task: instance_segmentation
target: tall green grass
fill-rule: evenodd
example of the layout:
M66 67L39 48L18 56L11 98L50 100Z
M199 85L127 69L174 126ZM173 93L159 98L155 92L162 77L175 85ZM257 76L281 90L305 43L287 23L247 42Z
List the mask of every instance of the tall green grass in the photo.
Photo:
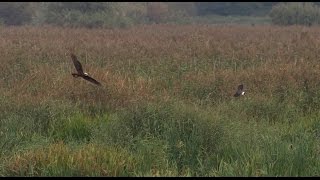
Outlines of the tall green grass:
M198 176L315 176L319 174L319 147L318 142L320 125L317 112L306 116L296 117L299 111L289 111L287 105L280 109L271 104L260 104L248 99L243 99L209 106L197 105L181 102L168 102L164 104L154 104L150 103L113 113L107 113L103 116L92 116L75 113L65 114L65 116L52 116L50 125L41 124L49 129L45 131L39 126L31 125L37 117L38 112L33 109L29 115L34 115L35 119L31 120L25 119L30 125L22 124L17 116L11 116L10 121L19 121L12 125L1 129L12 133L11 137L2 136L2 149L4 150L11 146L11 150L17 152L2 151L1 174L5 176L84 176ZM49 119L44 107L41 111L44 118ZM296 120L289 122L285 120L294 116ZM120 154L120 159L114 159ZM273 111L280 111L273 115ZM1 121L8 125L9 122Z

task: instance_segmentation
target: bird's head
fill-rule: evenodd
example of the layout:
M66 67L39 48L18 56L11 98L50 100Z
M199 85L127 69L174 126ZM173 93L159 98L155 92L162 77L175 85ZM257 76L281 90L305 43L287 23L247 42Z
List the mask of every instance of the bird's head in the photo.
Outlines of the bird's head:
M241 94L241 95L245 95L245 94L244 90Z
M88 76L88 73L84 72L84 75L87 76Z

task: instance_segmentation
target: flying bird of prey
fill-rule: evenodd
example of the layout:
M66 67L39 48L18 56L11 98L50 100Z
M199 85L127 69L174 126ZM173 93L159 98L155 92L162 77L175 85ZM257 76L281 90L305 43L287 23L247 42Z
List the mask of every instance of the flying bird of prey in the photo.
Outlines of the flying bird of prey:
M88 75L88 73L84 72L83 71L82 65L81 64L77 59L77 57L73 54L71 54L71 57L74 65L78 73L72 73L73 77L78 78L76 77L81 77L97 85L101 86L101 84L97 81Z
M237 91L234 95L234 97L237 97L245 94L245 92L243 90L243 84L242 84L238 86L238 90Z

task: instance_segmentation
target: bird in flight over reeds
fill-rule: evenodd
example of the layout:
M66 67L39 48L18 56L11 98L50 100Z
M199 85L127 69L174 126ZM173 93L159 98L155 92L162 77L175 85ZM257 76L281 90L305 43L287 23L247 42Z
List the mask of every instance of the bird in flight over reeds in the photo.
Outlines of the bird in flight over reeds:
M243 84L242 84L238 86L238 90L237 91L234 95L234 97L237 97L245 94L245 92L243 90Z
M73 54L71 54L71 57L74 65L78 73L72 73L73 77L77 78L78 77L82 77L82 78L91 82L97 85L101 86L101 84L96 80L89 76L88 73L84 72L83 71L82 65L81 64L77 59L77 57Z

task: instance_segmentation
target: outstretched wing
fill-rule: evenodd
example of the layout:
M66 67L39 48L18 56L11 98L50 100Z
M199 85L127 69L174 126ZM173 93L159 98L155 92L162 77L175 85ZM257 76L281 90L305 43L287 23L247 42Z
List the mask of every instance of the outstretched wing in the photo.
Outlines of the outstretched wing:
M238 86L238 92L239 90L242 91L243 89L243 85L242 84Z
M236 97L240 96L241 92L237 91L234 95L234 97Z
M71 57L75 67L78 73L82 75L84 74L83 71L82 65L81 64L77 59L77 57L73 54L71 54Z
M91 77L89 76L82 76L84 79L89 81L97 85L101 86L101 84L97 81Z

